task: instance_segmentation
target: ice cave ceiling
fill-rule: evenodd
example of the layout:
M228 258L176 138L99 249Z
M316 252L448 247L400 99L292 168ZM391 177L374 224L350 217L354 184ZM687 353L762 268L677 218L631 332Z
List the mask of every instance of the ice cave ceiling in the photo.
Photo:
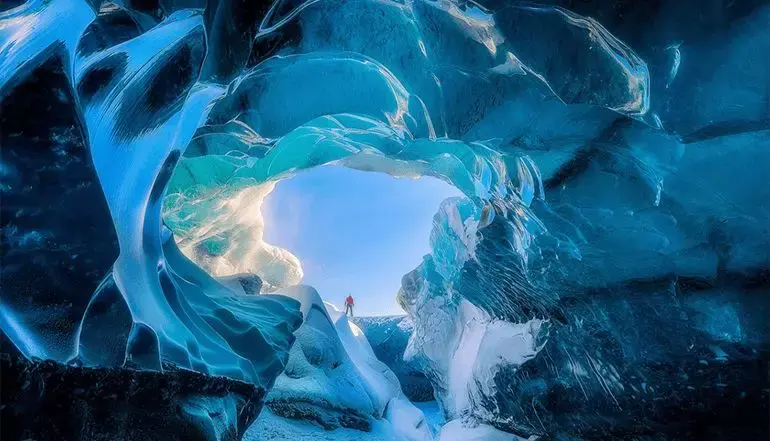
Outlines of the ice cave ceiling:
M399 299L416 324L407 350L429 376L446 412L459 414L469 409L453 395L449 365L462 340L453 329L470 311L531 329L532 358L521 366L493 365L471 396L477 417L502 430L526 436L564 430L579 432L636 415L640 425L651 425L657 414L699 401L730 400L759 388L770 349L770 187L767 176L770 163L770 7L759 0L553 1L538 2L419 0L140 1L33 0L4 6L0 16L0 143L2 147L2 331L25 356L96 365L161 369L164 363L252 382L269 389L283 368L301 318L295 301L278 296L234 296L222 278L245 273L256 274L271 292L301 282L301 264L292 254L264 243L258 207L275 182L307 168L329 163L401 176L432 175L453 184L466 196L445 201L435 219L431 254L404 279Z

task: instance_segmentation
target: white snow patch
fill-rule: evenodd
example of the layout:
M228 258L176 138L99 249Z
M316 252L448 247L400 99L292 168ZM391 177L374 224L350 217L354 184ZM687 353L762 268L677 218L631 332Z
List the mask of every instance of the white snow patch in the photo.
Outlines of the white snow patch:
M480 405L482 398L494 395L495 387L494 378L501 368L514 369L538 354L544 342L536 341L544 321L535 319L522 323L513 323L492 318L487 313L465 300L454 310L441 303L441 299L431 299L422 306L420 319L411 338L405 356L406 360L415 357L429 362L430 367L444 385L445 390L439 390L439 399L449 418L456 418L469 413L479 416L487 411Z
M346 315L337 313L333 318L340 339L349 356L358 370L369 393L376 410L382 409L382 416L391 423L395 434L401 439L412 441L429 441L433 439L432 432L426 423L423 413L404 396L399 382L396 376L386 365L376 358L370 344L358 326L348 320Z

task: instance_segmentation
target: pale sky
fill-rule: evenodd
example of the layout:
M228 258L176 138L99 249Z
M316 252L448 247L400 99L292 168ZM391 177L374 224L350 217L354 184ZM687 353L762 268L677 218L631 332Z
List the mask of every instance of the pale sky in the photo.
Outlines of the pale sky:
M365 172L334 166L324 166L301 172L294 177L280 182L262 207L266 222L265 239L268 243L288 249L301 260L305 276L302 283L315 287L324 299L342 308L344 298L351 292L356 301L356 315L391 315L404 313L395 301L402 276L416 267L429 250L429 236L432 226L432 219L442 201L448 197L460 195L459 191L440 180L425 177L418 180L397 179L383 173Z

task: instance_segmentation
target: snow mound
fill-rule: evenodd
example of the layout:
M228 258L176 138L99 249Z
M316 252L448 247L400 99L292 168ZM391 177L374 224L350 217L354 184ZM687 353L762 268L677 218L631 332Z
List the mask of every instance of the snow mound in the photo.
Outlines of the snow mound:
M282 289L280 293L299 301L304 323L296 332L296 342L290 352L286 370L277 380L266 400L268 409L277 416L314 423L326 430L351 429L368 432L387 430L391 439L407 441L428 441L433 439L433 433L425 421L423 413L404 396L397 378L387 366L377 359L368 341L361 330L332 305L324 303L315 289L307 286L296 286Z

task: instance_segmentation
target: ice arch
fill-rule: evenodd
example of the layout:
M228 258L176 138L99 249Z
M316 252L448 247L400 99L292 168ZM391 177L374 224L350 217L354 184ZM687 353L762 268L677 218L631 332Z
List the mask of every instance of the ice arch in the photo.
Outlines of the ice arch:
M435 1L161 2L146 4L54 0L30 1L0 12L0 97L3 107L3 267L2 330L26 356L101 365L132 363L144 369L162 369L165 362L269 386L282 367L299 317L296 303L280 298L237 296L181 254L174 240L208 223L230 235L237 229L205 210L310 166L332 163L397 175L431 175L456 185L467 197L448 202L437 216L433 253L405 279L401 299L418 321L409 351L431 374L452 417L468 416L518 434L609 432L611 427L661 423L647 405L675 419L675 409L696 401L729 404L735 415L761 398L756 394L741 402L731 399L759 384L758 363L767 359L768 188L763 182L768 149L767 65L759 54L767 53L767 5L752 0L730 8L715 0L693 21L689 2L662 1L653 20L624 20L645 8L626 4L621 12L599 5L576 5L573 13L556 0L544 5ZM534 322L524 336L534 355L523 363L510 359L466 376L466 396L454 401L452 355L426 351L436 341L450 348L496 348L494 329ZM298 274L289 257L275 250L276 285ZM105 319L103 304L117 304L131 313L128 322ZM701 394L700 386L728 381L732 387ZM183 213L164 227L160 213ZM435 322L450 341L437 340ZM98 339L99 333L127 338Z
M227 193L265 183L302 168L337 161L353 167L380 170L397 175L430 174L448 180L484 206L493 198L523 208L534 193L529 187L537 171L523 158L507 158L482 143L437 138L430 108L381 63L365 55L342 51L304 51L241 62L239 76L227 77L209 62L223 51L235 55L237 48L216 46L228 29L217 17L204 17L196 9L169 10L161 17L106 2L100 9L63 2L29 2L3 13L4 49L3 93L14 106L24 84L50 71L50 92L58 95L66 113L74 116L72 141L57 133L55 140L86 148L94 173L86 166L83 186L99 185L107 205L97 213L103 223L108 212L114 234L109 238L119 251L113 267L89 268L92 280L100 282L91 294L78 288L54 299L65 303L75 296L78 303L65 313L37 305L45 299L31 299L16 291L3 310L4 330L26 355L67 361L88 350L79 346L90 339L81 335L100 296L114 297L119 292L133 319L126 347L126 358L146 368L158 369L163 362L264 383L263 358L237 342L244 326L275 351L276 363L280 363L282 346L292 341L287 335L263 335L261 320L293 323L289 305L274 306L261 298L245 301L225 295L222 287L185 261L160 218L164 194L182 211L201 200L200 192ZM273 119L266 110L286 100L291 89L307 84L315 72L326 84L315 84L289 113ZM78 17L78 29L56 31L53 23L65 13ZM10 229L9 242L24 248L30 236ZM276 38L288 31L295 14L271 28ZM29 136L33 129L16 120L7 132ZM393 4L391 11L411 21L409 9ZM507 168L512 167L523 180L512 183ZM46 329L52 320L62 324L50 336ZM23 29L45 29L30 40ZM494 213L488 207L483 223ZM44 311L34 320L32 310ZM277 328L287 334L291 325ZM217 13L226 14L227 3ZM255 37L266 37L264 28Z

